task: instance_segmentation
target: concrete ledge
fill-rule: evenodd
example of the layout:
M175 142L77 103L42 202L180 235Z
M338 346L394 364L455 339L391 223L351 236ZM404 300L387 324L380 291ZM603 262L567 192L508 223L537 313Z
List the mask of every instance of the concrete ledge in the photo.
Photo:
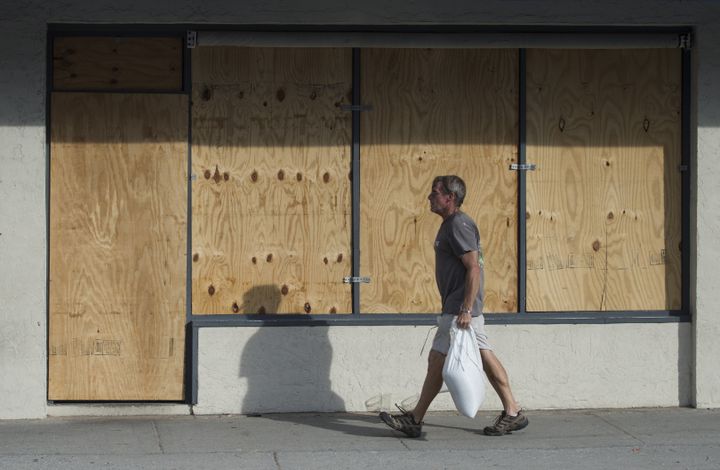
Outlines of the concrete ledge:
M158 415L162 416L185 415L191 415L191 409L189 405L179 404L123 403L105 403L101 404L49 404L47 408L47 413L48 417L67 417L90 416L96 417L103 416L147 416Z
M434 330L428 326L382 326L318 327L251 327L203 328L199 329L198 380L198 404L193 408L196 414L292 412L375 412L394 408L396 402L412 408L421 388ZM691 403L691 325L687 323L663 323L659 324L576 325L488 325L487 330L496 353L508 371L516 398L527 409L570 409L685 406ZM448 393L434 400L431 411L448 411L456 409ZM486 385L487 397L482 409L498 410L502 406L491 387Z

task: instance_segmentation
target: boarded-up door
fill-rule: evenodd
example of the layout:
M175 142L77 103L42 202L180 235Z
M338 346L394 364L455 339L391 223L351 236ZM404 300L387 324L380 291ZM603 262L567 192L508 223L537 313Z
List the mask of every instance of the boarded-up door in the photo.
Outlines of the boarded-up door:
M362 52L362 101L373 108L362 113L361 135L361 275L371 277L371 284L361 286L361 311L369 313L424 313L441 311L434 276L434 239L441 222L440 217L430 212L427 198L436 175L457 174L465 180L468 192L463 208L479 225L485 254L485 312L514 312L517 308L517 174L507 168L517 159L518 113L518 52L513 50L375 49Z
M351 288L342 281L351 271L351 231L350 174L351 113L342 108L351 101L351 49L252 48L236 47L197 47L193 52L192 163L194 178L192 185L192 298L194 314L350 313L351 309Z
M183 400L184 328L185 321L187 177L187 97L179 95L56 93L52 96L51 138L49 340L49 400Z

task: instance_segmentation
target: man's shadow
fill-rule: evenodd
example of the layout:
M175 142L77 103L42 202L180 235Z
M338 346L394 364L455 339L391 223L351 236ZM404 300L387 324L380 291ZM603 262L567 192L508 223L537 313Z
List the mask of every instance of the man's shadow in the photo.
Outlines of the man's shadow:
M270 326L269 322L261 327L248 341L243 350L240 363L239 376L246 380L246 391L242 407L244 413L253 416L261 415L266 418L331 429L346 433L366 436L379 435L386 435L387 431L374 425L379 421L376 417L341 413L346 410L344 400L333 391L330 376L333 352L328 334L330 325L325 325L302 327ZM244 294L240 311L244 314L258 314L269 317L277 315L282 299L281 290L275 285L254 286Z

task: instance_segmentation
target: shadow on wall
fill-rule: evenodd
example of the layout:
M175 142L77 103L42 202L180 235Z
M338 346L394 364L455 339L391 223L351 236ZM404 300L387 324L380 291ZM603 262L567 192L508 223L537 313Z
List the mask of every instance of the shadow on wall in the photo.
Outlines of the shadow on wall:
M333 357L333 350L328 337L328 326L297 328L276 326L260 328L257 332L247 343L243 351L240 363L239 376L245 379L246 387L242 405L243 414L278 412L315 411L329 412L346 410L344 400L333 391L330 376L330 369ZM276 285L262 285L254 287L244 294L242 311L247 312L260 302L268 315L277 314L281 293Z

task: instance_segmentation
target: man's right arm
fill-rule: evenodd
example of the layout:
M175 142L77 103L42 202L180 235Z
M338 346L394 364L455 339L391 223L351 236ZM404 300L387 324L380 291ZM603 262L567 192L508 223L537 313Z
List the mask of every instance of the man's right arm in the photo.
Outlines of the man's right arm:
M461 256L461 260L466 270L465 280L464 299L463 304L461 308L461 312L458 313L457 324L459 328L468 328L472 319L472 313L473 306L481 285L481 271L478 262L478 251L470 251Z

